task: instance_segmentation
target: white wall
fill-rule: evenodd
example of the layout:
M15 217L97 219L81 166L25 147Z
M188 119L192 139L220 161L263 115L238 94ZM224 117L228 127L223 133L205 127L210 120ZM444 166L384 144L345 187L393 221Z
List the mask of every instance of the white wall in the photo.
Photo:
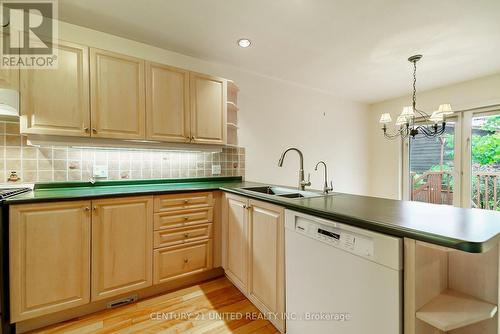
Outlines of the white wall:
M334 186L337 191L356 193L366 193L368 189L368 171L366 167L367 145L366 124L367 106L343 100L302 86L253 73L230 66L206 61L62 22L59 27L59 35L61 39L123 53L146 59L227 78L234 80L240 88L239 101L240 145L246 148L246 180L266 182L288 185L297 185L298 158L291 152L282 168L277 168L277 162L281 152L289 146L297 146L304 151L306 172L310 172L314 188L322 188L323 173L313 171L314 164L319 160L325 160L333 173Z
M369 110L369 141L370 145L369 164L369 195L390 198L399 198L400 189L401 141L397 140L390 141L384 138L378 122L381 114L387 112L391 113L392 119L395 120L404 106L411 105L411 97L407 96L370 105ZM437 109L438 105L444 103L451 103L454 110L461 110L500 102L500 74L489 76L428 91L418 93L417 97L418 109L429 111Z

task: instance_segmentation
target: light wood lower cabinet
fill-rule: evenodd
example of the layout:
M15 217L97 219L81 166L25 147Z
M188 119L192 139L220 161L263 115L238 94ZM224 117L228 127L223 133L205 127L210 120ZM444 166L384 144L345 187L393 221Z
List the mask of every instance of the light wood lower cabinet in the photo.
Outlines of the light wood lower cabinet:
M153 197L135 197L133 198L123 198L95 200L92 204L92 301L98 300L146 287L152 285L152 260L151 256L153 247L153 224L152 220L153 214Z
M249 200L249 252L248 297L263 313L275 313L281 316L276 319L270 319L278 328L284 331L285 326L285 322L283 317L285 309L285 295L284 232L284 208L260 201Z
M220 219L214 220L215 201L213 192L190 192L186 193L152 196L125 197L84 201L72 201L16 205L10 207L9 232L10 244L10 274L11 322L16 323L55 313L98 301L110 301L121 296L159 284L176 280L173 284L209 270L214 266L214 242L220 242L220 232L214 232L214 226L220 227Z
M11 322L16 322L85 304L90 301L90 266L91 224L90 201L69 202L17 205L10 207L10 282Z
M267 203L254 200L250 200L244 197L226 193L223 210L223 266L228 277L262 312L277 314L277 318L272 317L269 319L280 331L285 332L285 321L281 318L285 311L284 242L284 208Z
M227 236L225 238L226 243L225 248L225 271L227 275L238 288L245 293L247 292L248 254L248 212L247 208L248 202L247 198L242 197L230 194L225 194L225 202L223 222L225 223L225 228Z
M204 240L206 241L195 242L178 246L161 248L154 251L154 283L157 284L166 282L186 276L202 272L212 268L212 240Z
M163 283L206 271L213 268L213 247L214 197L212 192L196 192L192 193L186 193L155 196L154 201L154 265L154 284Z

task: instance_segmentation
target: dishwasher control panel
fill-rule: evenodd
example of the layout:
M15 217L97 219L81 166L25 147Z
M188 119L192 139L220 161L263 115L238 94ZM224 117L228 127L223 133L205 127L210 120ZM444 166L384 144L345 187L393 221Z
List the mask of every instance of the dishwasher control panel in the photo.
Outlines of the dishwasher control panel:
M373 258L374 246L373 240L369 237L350 231L345 230L334 224L329 225L313 222L309 220L297 218L295 222L295 231L302 234L306 235L311 238L321 241L333 246L366 258Z

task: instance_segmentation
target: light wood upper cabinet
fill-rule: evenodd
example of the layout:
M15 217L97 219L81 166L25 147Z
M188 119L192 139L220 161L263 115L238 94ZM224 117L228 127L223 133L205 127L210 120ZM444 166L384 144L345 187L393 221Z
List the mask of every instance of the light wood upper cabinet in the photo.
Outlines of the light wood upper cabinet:
M225 229L225 270L227 275L238 288L245 292L247 289L248 239L248 219L247 198L225 193L226 198L224 211Z
M0 88L9 89L19 90L19 77L20 73L19 69L4 69L0 68ZM0 38L4 39L3 40L3 43L9 43L9 35L5 35L0 33Z
M274 313L279 315L283 315L285 308L285 287L284 283L285 279L284 268L284 208L259 201L249 200L249 208L250 212L249 223L249 267L248 294L249 298L261 311ZM285 320L280 317L270 320L284 333Z
M10 283L11 321L16 322L81 305L88 303L90 299L90 234L91 224L90 201L69 202L17 205L10 208Z
M9 89L19 90L19 70L17 69L0 69L0 88Z
M53 70L30 69L21 71L21 116L20 121L21 133L86 137L90 137L89 71L88 47L61 41L55 46L58 50L58 68Z
M227 84L226 80L206 75L195 73L190 73L191 128L191 132L192 142L204 144L226 144L226 116Z
M147 287L152 285L153 219L153 197L133 197L129 198L105 199L92 201L92 301L98 300Z
M90 53L91 108L92 126L92 137L127 139L145 139L145 62L140 59L107 51L91 48Z
M150 140L155 140L171 142L190 142L189 104L189 71L154 63L146 62L146 138Z

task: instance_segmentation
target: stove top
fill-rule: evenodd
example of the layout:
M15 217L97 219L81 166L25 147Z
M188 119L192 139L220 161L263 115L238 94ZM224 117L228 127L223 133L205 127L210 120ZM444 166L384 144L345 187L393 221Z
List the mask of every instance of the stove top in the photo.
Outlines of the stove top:
M31 190L32 189L27 187L23 187L21 188L0 188L0 200L20 194Z

